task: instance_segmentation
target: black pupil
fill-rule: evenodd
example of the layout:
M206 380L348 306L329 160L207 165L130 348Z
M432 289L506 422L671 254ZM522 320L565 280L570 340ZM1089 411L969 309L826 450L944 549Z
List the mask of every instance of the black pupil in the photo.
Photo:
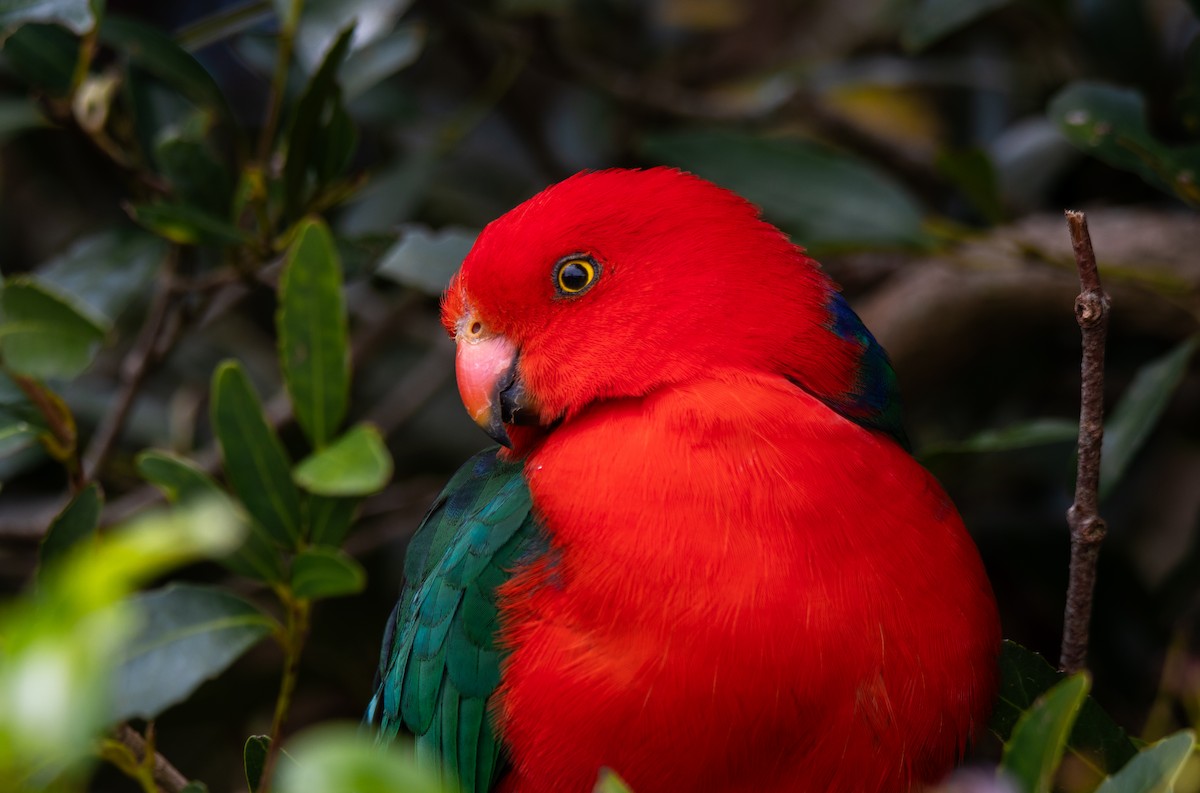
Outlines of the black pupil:
M589 278L588 272L586 268L580 264L572 262L565 265L560 275L561 286L568 291L577 291L582 289L588 284Z

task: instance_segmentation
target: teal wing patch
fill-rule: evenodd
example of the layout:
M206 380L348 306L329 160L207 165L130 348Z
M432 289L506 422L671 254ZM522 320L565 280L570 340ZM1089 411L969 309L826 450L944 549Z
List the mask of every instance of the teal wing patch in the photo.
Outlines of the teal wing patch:
M499 460L494 449L477 454L456 473L429 511L406 551L404 588L385 631L374 695L368 706L365 721L376 726L385 741L405 730L415 737L418 758L436 762L454 773L466 793L487 793L502 773L502 752L488 705L499 683L502 651L496 644L498 627L497 588L512 577L516 569L547 553L547 539L532 515L532 502L519 464Z

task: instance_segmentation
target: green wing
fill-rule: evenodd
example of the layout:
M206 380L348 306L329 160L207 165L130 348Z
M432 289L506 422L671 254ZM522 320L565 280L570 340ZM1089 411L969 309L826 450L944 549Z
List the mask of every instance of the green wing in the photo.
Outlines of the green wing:
M405 585L385 631L374 695L364 719L377 727L384 741L404 730L415 735L418 758L440 763L455 774L463 790L472 793L488 792L502 771L501 748L492 723L489 702L499 683L502 649L497 647L497 588L511 577L516 569L547 552L547 540L532 515L532 504L520 464L499 460L495 448L476 455L457 472L430 509L409 546L405 561Z

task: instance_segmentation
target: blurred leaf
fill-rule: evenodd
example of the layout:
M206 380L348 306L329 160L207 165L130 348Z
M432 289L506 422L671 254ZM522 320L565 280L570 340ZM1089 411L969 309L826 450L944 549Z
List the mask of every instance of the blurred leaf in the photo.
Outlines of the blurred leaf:
M247 784L250 793L257 793L260 783L270 745L270 738L266 735L252 735L247 739L244 749L244 767Z
M1047 113L1068 139L1080 149L1117 168L1137 173L1149 183L1200 208L1200 185L1195 177L1200 171L1200 146L1168 147L1151 134L1146 124L1144 99L1137 91L1091 82L1075 82L1066 87L1051 99Z
M308 548L297 554L293 561L291 585L293 596L303 599L322 599L359 593L365 585L366 575L361 566L351 557L342 551L331 548Z
M27 130L47 126L46 121L34 103L28 98L23 97L14 99L0 99L0 142Z
M1032 706L1038 696L1065 679L1065 675L1054 668L1041 656L1011 641L1004 641L1002 647L1000 662L1001 681L1000 690L989 727L1002 740L1007 740L1022 713ZM1122 767L1135 755L1136 749L1125 731L1113 721L1094 699L1088 697L1081 708L1068 742L1068 748L1074 756L1089 767L1094 767L1097 759L1101 760L1103 767L1097 769L1100 774Z
M349 43L349 51L354 52L363 49L387 36L410 5L413 0L306 0L297 31L295 55L305 71L311 75L318 70L324 58L342 31L353 24L355 32ZM290 12L290 0L274 0L281 20Z
M1078 423L1064 419L1042 418L1008 426L1004 428L985 430L961 442L937 445L921 450L919 457L923 460L945 454L989 453L1029 448L1051 444L1076 441L1078 436Z
M60 395L37 379L16 374L10 371L3 373L0 384L12 383L28 402L27 409L37 417L31 423L37 426L39 440L47 453L58 462L67 464L76 453L78 434L74 415Z
M1054 773L1060 763L1071 728L1086 697L1090 682L1086 673L1079 673L1062 681L1040 697L1018 720L1008 741L1005 745L1001 768L1015 779L1022 790L1032 793L1049 793Z
M452 786L441 782L432 768L418 765L412 751L393 744L382 745L356 725L326 725L308 730L289 743L288 750L295 762L280 766L277 785L278 793L311 793L315 791L353 791L361 793L451 793Z
M474 244L478 233L458 227L446 227L435 232L419 224L405 224L399 241L383 255L377 270L377 274L429 295L440 296Z
M248 1L214 9L209 13L187 24L176 32L176 41L180 47L190 52L194 52L221 41L225 41L254 28L274 14L272 0L248 0Z
M341 265L328 228L319 220L306 220L301 225L287 255L279 286L280 305L276 320L282 369L297 420L314 447L322 449L344 419L350 383L347 316L343 295Z
M308 492L320 495L367 495L382 490L391 475L391 456L377 428L361 423L350 428L328 446L303 459L294 469L295 481Z
M390 232L399 224L412 216L426 195L436 175L439 158L431 154L422 154L405 158L396 164L373 173L370 181L346 206L339 216L338 222L339 236L357 237L366 234ZM406 223L406 227L421 229L426 227Z
M289 460L275 431L267 424L258 398L239 364L227 360L216 369L212 387L212 423L220 445L228 479L257 525L264 530L266 538L283 547L294 547L300 536L300 495L291 477Z
M344 61L354 29L346 28L330 48L320 67L309 82L295 109L287 136L287 151L283 177L285 213L289 219L299 216L307 204L313 191L313 186L309 184L309 169L315 165L320 171L328 170L330 161L347 160L351 152L336 148L354 144L353 140L347 141L339 131L345 127L345 113L337 77L338 71Z
M208 787L202 782L193 780L186 785L181 789L180 793L209 793Z
M1175 782L1179 777L1191 755L1195 745L1195 736L1189 729L1164 739L1142 750L1118 772L1104 781L1094 793L1173 793Z
M594 789L594 793L633 793L631 789L617 773L607 768L603 768L600 772L596 785Z
M205 135L206 131L202 116L188 124L170 126L160 134L155 146L155 159L161 172L173 188L175 197L183 204L193 206L217 218L228 217L233 186L231 177L224 164L215 157Z
M252 243L253 239L250 234L240 229L229 222L196 207L182 204L152 203L153 204L129 205L126 208L132 219L162 237L175 243L189 245L203 244L220 245L239 245Z
M16 30L3 42L3 52L5 61L15 74L36 89L55 97L64 97L70 92L78 57L79 40L61 26L49 24L27 24Z
M0 353L9 371L39 379L56 378L69 379L79 374L89 366L105 336L104 330L63 297L56 294L27 277L11 278L0 287Z
M314 546L339 547L352 523L361 499L350 497L324 497L310 494L308 501L308 514L311 534L310 541Z
M13 454L30 446L37 440L42 430L24 421L12 419L6 416L0 423L0 458Z
M917 4L906 20L901 32L901 42L906 50L913 52L921 50L945 36L965 26L983 14L1006 5L1011 0L918 0Z
M28 23L57 23L80 35L90 31L95 24L95 20L89 0L0 0L0 38Z
M421 53L425 38L424 28L414 25L408 25L400 28L389 35L372 42L349 56L341 70L341 82L346 101L353 99L387 78L415 62Z
M921 207L896 181L864 162L807 141L792 139L767 139L739 133L716 131L686 131L648 136L642 141L642 154L651 161L673 164L736 192L758 205L769 219L785 228L800 244L811 247L855 249L923 245L928 241L921 228Z
M136 300L144 298L165 255L167 247L161 239L137 229L117 228L95 234L76 242L62 254L41 266L33 279L77 301L94 324L109 332L125 308Z
M310 493L326 496L366 496L385 487L392 473L392 463L390 455L377 428L367 424L358 424L333 441L328 447L313 454L299 463L294 470L295 481Z
M189 460L168 452L149 450L137 455L136 464L138 472L144 479L157 487L171 503L180 503L195 498L225 498L226 494L210 476Z
M62 511L53 520L40 544L38 576L41 581L46 567L58 563L73 548L82 541L96 536L103 499L99 487L96 483L92 483L78 493Z
M100 41L176 90L196 105L214 110L223 118L231 118L232 114L223 93L215 80L199 61L181 48L167 35L157 28L132 18L107 13L100 26L99 35Z
M251 603L225 590L187 584L171 584L165 588L136 595L129 602L138 609L142 622L139 631L129 642L116 676L113 721L122 721L134 717L153 720L169 707L185 700L206 680L215 677L252 646L275 629L277 623Z
M1120 479L1157 424L1187 372L1191 359L1200 341L1200 337L1192 336L1166 355L1142 367L1137 373L1105 424L1102 450L1099 493L1101 499L1108 495Z
M972 148L963 150L943 150L937 155L936 166L941 174L950 180L983 218L993 224L1003 221L1004 214L996 171L988 154L981 149Z

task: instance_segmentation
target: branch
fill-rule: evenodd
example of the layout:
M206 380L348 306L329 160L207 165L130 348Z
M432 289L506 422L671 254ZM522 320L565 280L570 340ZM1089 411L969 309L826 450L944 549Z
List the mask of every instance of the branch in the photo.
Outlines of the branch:
M180 772L163 756L155 751L153 755L153 778L158 787L167 793L180 793L188 784L188 779ZM147 741L139 732L126 723L122 723L114 730L118 740L132 751L136 759L140 762L147 756Z
M1103 432L1104 368L1105 346L1110 300L1102 288L1084 213L1075 211L1066 212L1082 290L1075 302L1075 315L1082 334L1082 361L1081 404L1075 500L1067 515L1071 538L1071 553L1060 667L1069 674L1085 667L1098 553L1106 532L1106 526L1098 511L1098 490Z

